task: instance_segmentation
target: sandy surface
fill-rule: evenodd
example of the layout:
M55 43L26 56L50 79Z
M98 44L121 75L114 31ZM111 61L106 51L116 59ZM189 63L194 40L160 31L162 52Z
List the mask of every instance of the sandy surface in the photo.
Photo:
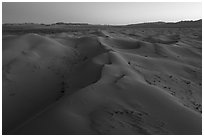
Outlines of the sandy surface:
M22 35L3 35L3 86L3 115L3 134L46 134L50 135L55 134L120 134L201 134L202 124L201 118L202 108L202 50L201 29L183 29L169 28L163 29L155 28L141 29L113 28L115 29L81 31L50 34L38 34L30 33Z

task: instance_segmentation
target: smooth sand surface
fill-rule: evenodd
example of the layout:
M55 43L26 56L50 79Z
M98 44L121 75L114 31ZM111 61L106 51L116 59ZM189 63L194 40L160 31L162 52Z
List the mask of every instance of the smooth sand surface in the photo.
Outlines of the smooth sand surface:
M179 29L173 28L159 29L140 29L114 28L116 29L98 30L49 34L35 34L31 33L22 35L3 35L2 53L3 57L3 105L2 110L3 130L3 134L24 134L33 135L45 134L49 135L60 134L113 134L117 135L122 134L202 134L202 76L202 52L201 29Z

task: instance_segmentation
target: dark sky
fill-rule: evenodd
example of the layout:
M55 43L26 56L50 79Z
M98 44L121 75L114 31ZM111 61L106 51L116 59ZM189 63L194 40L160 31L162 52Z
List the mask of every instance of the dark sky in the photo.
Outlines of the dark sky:
M202 18L202 4L197 2L197 3L184 2L180 3L176 2L166 3L168 2L160 3L156 2L152 3L148 2L143 3L139 2L126 2L118 3L114 2L110 3L100 2L93 3L89 2L83 3L79 2L75 3L68 2L64 3L58 2L60 3L42 3L38 2L32 3L10 3L12 2L6 3L4 2L2 6L2 23L23 23L27 22L31 23L53 23L60 22L79 23L102 24L124 24L145 22L158 21L167 21L165 22L174 21L172 22L183 20L196 20Z

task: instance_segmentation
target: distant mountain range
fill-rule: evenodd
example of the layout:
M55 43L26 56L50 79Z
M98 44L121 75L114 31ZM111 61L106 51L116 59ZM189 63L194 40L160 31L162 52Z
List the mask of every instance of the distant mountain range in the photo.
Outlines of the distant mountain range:
M198 27L202 27L202 19L194 21L184 21L174 22L176 23L172 22L155 22L145 23L135 24L131 24L127 25L127 27L131 27L146 28L187 28L191 27L193 28Z
M145 28L178 28L193 27L202 27L202 19L198 20L192 21L187 21L171 22L154 22L142 23L136 24L120 25L97 25L85 23L67 23L61 22L50 24L43 24L27 23L18 23L10 24L12 23L7 24L3 24L3 26L34 26L34 25L41 26L90 26L103 26L120 27L128 27Z

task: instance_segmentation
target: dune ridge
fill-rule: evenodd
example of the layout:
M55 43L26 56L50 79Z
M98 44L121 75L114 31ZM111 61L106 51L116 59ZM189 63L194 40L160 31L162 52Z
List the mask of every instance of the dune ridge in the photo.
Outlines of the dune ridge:
M189 31L185 29L136 29L130 30L126 29L96 30L85 32L50 34L27 34L20 36L3 36L3 134L50 134L117 134L201 134L202 122L202 98L201 71L202 42L196 38L200 36L199 29L193 29ZM192 41L186 41L190 36Z

